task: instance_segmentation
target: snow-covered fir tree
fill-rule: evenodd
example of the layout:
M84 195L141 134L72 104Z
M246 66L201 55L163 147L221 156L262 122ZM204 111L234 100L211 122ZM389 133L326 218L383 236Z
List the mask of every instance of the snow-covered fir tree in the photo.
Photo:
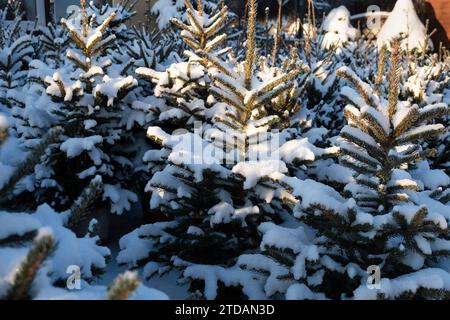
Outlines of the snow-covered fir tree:
M110 253L110 249L98 245L99 237L87 234L83 237L77 237L67 226L67 219L70 215L69 211L61 213L55 212L49 205L42 205L34 212L7 212L0 209L0 220L4 225L0 234L0 298L9 300L46 299L122 299L167 299L167 295L159 291L145 286L137 278L135 273L128 272L118 277L108 288L93 283L105 268ZM79 274L79 280L69 278Z
M261 245L262 256L245 255L239 259L238 264L243 270L251 269L268 274L260 284L268 296L283 293L289 299L359 298L364 299L380 298L385 299L419 298L435 299L448 298L449 288L446 284L450 274L437 266L440 257L448 257L450 246L448 235L448 208L430 198L430 192L423 189L410 168L416 162L430 154L430 150L424 150L418 141L439 135L445 128L440 124L426 124L431 120L448 114L448 106L444 104L431 104L422 108L399 100L399 70L401 55L398 41L393 47L388 74L389 96L377 95L374 88L362 80L349 68L343 67L338 70L338 75L351 83L352 87L343 87L340 92L351 103L343 110L348 124L342 129L338 143L341 150L341 163L355 171L355 181L347 185L342 195L326 185L316 185L321 192L320 199L315 191L298 190L300 201L293 214L304 223L297 228L276 226L272 224L263 224L259 230L264 233ZM372 290L368 285L368 271L370 267L379 268L381 275L379 290ZM431 276L441 279L439 283L429 283L423 280Z
M56 289L55 284L65 279L67 274L64 269L71 265L77 265L81 267L87 279L92 278L93 274L106 266L106 257L110 255L109 249L96 245L99 238L88 235L83 238L77 238L73 232L66 228L66 223L76 211L72 209L62 214L57 213L49 205L41 205L36 212L30 213L9 212L0 210L0 218L3 227L0 233L0 259L2 267L0 271L0 297L5 299L18 300L37 298L41 295ZM16 171L6 184L1 189L0 206L5 199L4 195L22 178L27 175L45 149L53 141L48 141L45 146L40 146ZM68 255L65 246L71 246L74 250ZM52 262L48 266L45 262L51 258ZM11 277L3 277L10 272Z
M335 51L344 44L338 43L330 43L326 46L324 45L328 32L322 31L326 29L313 19L314 14L314 8L311 8L307 17L307 21L302 25L304 43L299 54L300 58L305 61L310 71L310 74L305 83L305 88L302 93L302 103L304 108L310 110L310 114L311 126L315 128L323 128L327 130L327 136L331 137L335 136L342 126L343 120L341 113L335 111L340 109L341 104L337 93L338 83L335 73L336 69L341 65ZM333 17L333 12L330 12L330 16ZM326 32L322 35L320 31ZM330 19L328 16L325 20Z
M190 51L185 51L184 55L188 56L188 61L182 61L174 63L167 67L138 68L136 74L154 83L154 96L143 102L149 105L151 113L157 121L153 121L154 125L159 123L163 129L168 130L186 126L186 121L192 128L192 121L203 120L208 116L204 111L212 105L208 100L210 81L202 59L198 59L191 54L196 51L223 53L220 47L226 39L224 31L227 19L228 11L227 6L217 7L211 11L203 7L203 2L199 3L196 11L189 0L185 1L187 19L186 23L176 18L171 18L171 23L181 30L181 38ZM155 97L159 98L155 102ZM181 58L174 57L178 60Z
M56 24L49 23L48 25L39 29L41 49L43 62L48 64L53 65L57 68L61 67L64 60L64 56L70 44L70 37L64 28L61 24Z
M190 123L171 134L158 127L150 127L147 132L149 138L161 147L147 151L145 158L151 162L150 168L154 173L145 190L151 193L150 204L152 211L165 214L167 221L143 226L120 240L121 250L117 261L134 266L144 266L144 275L162 274L174 267L186 269L184 275L186 279L205 281L203 272L190 272L195 268L212 270L233 264L237 256L246 250L253 248L259 243L258 225L263 221L273 221L279 223L295 202L289 187L277 178L280 173L290 174L288 167L295 168L294 163L301 165L312 161L335 151L317 148L305 138L300 139L301 129L295 126L291 127L290 122L299 114L298 90L295 80L303 68L303 64L296 65L296 56L280 68L267 66L264 60L257 64L255 43L256 1L250 1L246 60L241 62L231 55L226 61L215 53L200 49L186 54L203 66L212 82L209 88L211 107L204 109L204 123ZM201 294L211 299L211 294L205 290ZM201 289L193 283L192 290Z
M17 1L0 1L0 299L167 299L168 295L146 286L155 283L172 298L211 299L450 299L449 186L449 51L438 43L431 44L432 28L416 14L412 0L399 0L381 28L351 24L353 18L345 7L332 8L322 19L317 12L322 1L305 1L304 16L291 18L292 1L271 1L271 8L255 8L262 1L172 0L147 1L153 5L146 26L133 26L139 2L128 0L121 2L81 1L80 14L43 26L21 19L24 7ZM81 290L70 290L78 281L69 283L79 271ZM149 25L154 17L159 28ZM111 216L128 212L124 217Z
M104 183L104 191L101 196L112 212L118 214L130 209L131 203L137 201L137 196L132 190L131 176L135 168L127 154L127 144L133 141L121 124L122 112L128 102L126 96L137 84L137 80L130 76L120 74L120 66L112 65L111 55L106 51L116 40L114 33L105 37L104 33L117 14L113 12L103 16L104 20L98 21L99 16L94 15L90 17L82 0L82 14L71 20L62 19L62 23L69 34L76 47L67 51L64 65L50 76L45 77L46 93L61 106L53 112L58 118L64 130L59 143L52 145L44 162L35 168L35 177L38 188L36 194L38 202L50 198L59 208L66 208L82 191L96 175L101 175Z
M418 105L420 109L432 103L449 103L445 93L449 87L449 60L448 53L444 48L440 47L437 53L432 53L428 45L427 48L422 52L415 51L407 56L404 62L404 68L403 77L405 85L400 95L403 100L407 100ZM436 154L430 160L432 168L444 168L448 167L448 153L449 137L448 132L444 132L436 141L424 142L432 144L428 147L436 148ZM436 120L447 128L449 123L449 115Z
M11 23L7 23L6 18L7 10L0 10L0 95L0 104L7 107L11 108L14 102L14 95L9 95L15 89L23 85L27 74L26 69L29 62L32 58L34 51L32 44L32 37L28 34L22 34L21 23L21 13Z
M11 300L44 299L140 299L168 299L165 294L157 290L144 286L138 279L136 274L128 271L117 277L109 287L99 286L91 283L105 270L107 259L112 255L108 248L98 245L100 238L95 232L95 220L91 224L88 232L85 236L78 237L71 229L76 222L84 215L88 216L92 203L97 199L96 194L102 191L100 178L98 175L86 190L71 206L69 210L59 213L46 204L39 206L35 212L10 212L0 209L0 220L2 227L0 231L0 298ZM24 161L22 166L16 169L10 184L16 183L29 173L25 168L31 169L34 165L29 163L35 161L45 150L46 146L42 146L34 151L34 155ZM8 126L5 119L0 116L0 151L7 135L4 134ZM0 191L0 208L4 200L5 190L3 187ZM74 275L79 277L70 279ZM47 141L47 146L52 142Z

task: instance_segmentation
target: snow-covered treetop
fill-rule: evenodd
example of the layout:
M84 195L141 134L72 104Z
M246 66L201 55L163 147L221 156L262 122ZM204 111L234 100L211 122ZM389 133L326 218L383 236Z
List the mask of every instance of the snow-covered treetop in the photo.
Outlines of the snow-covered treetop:
M79 49L83 50L85 57L84 61L76 54L72 54L72 50L68 52L68 58L72 60L80 66L85 71L89 70L91 65L91 58L99 54L105 50L116 38L114 35L110 35L103 39L103 33L114 18L117 13L113 12L97 27L94 22L95 16L88 18L86 9L85 0L81 0L82 14L81 20L77 17L69 20L63 18L61 22L67 29L71 37L78 47Z
M345 6L341 6L330 11L330 12L325 19L322 25L322 29L325 34L322 43L322 48L329 49L334 46L341 46L351 40L355 40L357 38L359 31L351 25L350 20L350 13Z
M225 26L225 22L228 14L228 9L225 5L216 13L211 16L204 12L201 1L199 1L197 10L194 9L190 1L191 0L185 0L186 12L188 24L184 24L183 22L176 18L171 19L171 22L181 29L182 29L181 36L186 44L194 50L202 50L206 52L210 52L226 40L226 34L220 34Z
M380 48L384 45L390 46L390 42L395 38L401 36L404 38L401 44L403 50L411 50L416 49L419 51L425 50L427 45L426 41L428 40L426 33L426 29L419 18L415 10L412 0L398 0L393 10L384 24L378 35L377 43Z
M102 97L107 97L107 105L111 107L121 93L128 92L137 85L137 81L132 76L124 77L122 76L116 77L112 74L106 74L105 69L113 64L110 58L102 56L110 45L115 42L116 38L115 34L105 35L106 30L116 16L115 11L107 10L104 12L109 12L109 15L103 14L104 20L99 20L98 17L87 10L85 1L81 0L81 6L82 10L80 15L76 16L72 19L61 19L63 25L68 31L78 50L68 49L66 55L67 59L74 63L77 68L81 69L82 73L79 75L79 70L75 70L76 74L69 74L62 69L45 78L47 86L47 93L55 99L59 101L71 101L77 96L81 96L85 93L93 93L97 101ZM93 79L98 76L102 77L102 83L96 83ZM100 56L98 60L93 59ZM87 83L84 87L82 83Z
M294 80L298 74L302 71L303 64L295 65L291 63L291 69L281 73L276 67L272 70L273 78L263 80L256 76L256 46L255 41L256 9L256 1L249 1L249 21L247 29L247 50L245 62L241 63L237 61L224 62L219 58L207 52L196 52L200 57L206 60L213 80L215 84L211 89L211 93L219 101L225 102L229 107L231 113L227 113L224 118L220 119L220 115L216 115L216 119L220 122L226 123L230 121L235 124L237 128L244 126L251 120L252 114L256 109L267 107L272 101L286 92L291 92L295 86ZM274 119L267 119L271 123Z

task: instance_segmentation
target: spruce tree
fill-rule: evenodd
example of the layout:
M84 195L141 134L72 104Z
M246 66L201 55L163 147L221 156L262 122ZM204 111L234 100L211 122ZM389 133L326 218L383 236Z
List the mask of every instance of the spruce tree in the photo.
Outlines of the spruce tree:
M340 56L336 53L337 48L335 45L325 49L323 36L319 32L323 26L317 23L315 17L315 8L308 2L308 12L306 22L302 23L303 37L303 44L300 48L299 52L299 56L306 64L309 69L309 75L305 80L305 87L302 91L302 104L309 112L309 117L312 123L311 126L317 128L324 128L328 130L327 137L332 137L337 135L342 126L343 122L342 113L337 111L343 108L342 104L337 93L339 82L335 74L336 70L340 65Z
M436 205L423 192L419 192L419 185L408 172L414 163L430 154L430 150L422 149L420 140L438 136L444 129L442 124L425 124L448 113L448 106L440 104L432 104L422 108L399 100L399 71L402 55L397 41L392 47L388 78L389 88L388 95L376 95L374 87L363 81L350 68L342 67L337 73L354 87L343 87L340 92L350 103L343 111L348 124L342 129L338 143L341 151L340 162L355 172L355 181L347 185L344 192L340 194L328 186L310 182L311 190L305 190L302 181L290 181L299 200L293 214L305 224L296 228L276 226L268 223L261 225L260 230L264 234L261 246L263 256L245 255L239 258L238 265L242 269L266 272L267 276L259 276L260 284L269 296L284 292L289 299L354 298L370 299L374 298L389 299L416 298L438 299L448 297L448 286L442 284L427 284L422 281L422 277L431 276L447 281L449 274L435 265L440 257L448 257L450 246L448 235L448 212L445 206ZM381 271L381 289L372 291L366 284L371 266ZM350 195L353 199L344 198Z
M59 126L50 130L35 147L31 149L26 159L20 165L15 168L15 172L7 179L3 181L3 184L0 188L0 201L10 200L14 200L14 188L19 181L25 177L31 174L35 167L41 162L41 158L45 155L48 147L58 141L62 133L62 129Z
M185 0L186 12L188 24L186 24L176 18L171 18L171 23L183 31L181 32L181 36L184 42L194 51L200 50L206 52L211 52L222 44L226 39L226 34L223 33L227 18L228 10L226 6L224 6L211 14L207 16L205 15L202 1L199 1L197 10L194 9L190 1Z
M30 290L33 281L38 271L42 264L48 257L51 253L54 245L54 240L52 236L47 234L44 234L39 237L35 237L38 232L33 227L27 228L25 227L19 234L11 234L6 231L6 227L0 238L0 246L16 245L34 238L32 249L27 254L25 259L20 265L8 290L0 294L0 298L14 300L28 299L31 297ZM6 120L0 119L0 127L1 132L0 137L0 147L7 137L7 128ZM5 194L4 187L0 192L2 199Z
M174 63L164 70L157 70L160 68L140 68L136 69L137 74L155 84L154 96L163 100L157 103L153 102L150 110L157 121L153 121L167 130L185 127L187 123L195 121L201 121L210 115L205 111L212 106L208 99L210 82L203 61L194 54L196 51L209 52L216 54L223 54L225 50L220 50L226 39L225 31L228 14L227 6L217 7L212 11L203 7L203 3L199 1L196 11L189 0L185 1L187 19L186 23L176 18L171 18L171 23L181 30L180 34L184 43L190 50L185 50L184 55L188 57L188 61Z
M117 41L114 34L104 36L105 32L116 16L114 12L104 18L100 23L95 15L88 17L88 12L82 0L82 14L72 20L63 19L62 23L77 48L67 50L65 65L51 76L45 77L47 95L62 106L53 112L63 126L64 132L59 143L53 145L48 156L36 170L37 182L40 190L36 193L38 202L50 198L62 209L67 209L87 185L93 176L99 175L103 178L104 188L103 199L113 213L120 214L130 209L131 203L137 201L137 196L131 189L131 177L135 169L125 145L133 140L121 124L122 113L127 103L125 99L129 92L138 84L132 76L122 76L112 64L107 49Z
M190 273L191 267L197 267L210 273L214 268L232 265L241 253L254 247L259 242L258 225L263 221L281 222L283 217L295 201L288 186L277 178L281 172L288 174L287 165L292 166L293 162L311 161L332 151L315 148L306 138L298 139L297 130L286 127L289 118L297 116L298 111L296 78L302 70L302 66L287 62L285 68L269 67L262 63L258 69L255 41L256 1L250 1L248 35L246 60L242 62L232 57L224 61L217 54L201 50L188 54L203 65L211 79L208 100L215 102L206 113L205 122L190 124L171 134L166 132L160 127L150 127L147 132L148 137L160 148L147 151L146 159L151 162L150 168L154 173L145 190L151 192L150 207L154 213L162 213L167 221L143 226L122 238L120 242L122 250L118 257L118 262L136 266L144 266L144 276L164 273L174 267L185 271L186 278L191 280L205 280L202 273ZM140 252L137 256L134 249L136 245L149 247L147 252ZM199 288L194 281L191 290ZM202 292L208 298L212 297L209 292Z
M64 60L64 56L66 52L70 45L70 37L66 31L60 23L56 24L50 23L44 27L40 27L39 31L40 35L39 37L41 46L40 51L42 54L41 60L46 63L52 65L56 68L60 68Z
M129 28L127 25L136 14L134 8L138 1L134 0L125 0L123 1L118 1L113 3L103 2L86 2L86 13L87 15L95 25L101 25L104 20L114 14L114 16L103 33L105 38L113 34L116 38L114 44L121 46L126 44L132 36L132 28Z
M439 48L439 53L427 52L419 53L415 51L408 56L405 62L403 78L405 84L400 94L403 100L407 100L414 104L416 104L421 108L433 103L449 103L445 94L450 86L449 83L449 71L450 66L448 53L443 48ZM448 167L448 153L450 141L448 132L446 132L434 141L424 141L427 148L436 148L436 153L430 160L430 166L434 169L444 169ZM448 126L450 117L446 116L436 120L447 128ZM431 51L429 47L425 49Z
M86 280L92 280L93 273L101 271L105 266L105 259L110 253L109 249L97 245L99 238L95 236L87 235L83 238L78 238L66 226L71 227L71 222L87 211L91 203L87 195L81 196L79 201L73 204L71 210L63 213L57 213L47 205L40 206L35 212L11 212L3 210L3 200L14 196L10 191L18 181L27 176L49 144L60 133L61 129L55 129L54 133L50 133L43 144L31 152L29 157L17 168L12 176L0 190L0 221L2 225L2 231L0 235L0 262L4 268L2 268L2 287L0 291L0 298L11 300L33 299L46 294L46 289L55 294L55 290L65 282L66 268L71 265L78 265L82 270ZM67 255L67 247L71 248L70 256ZM49 264L45 264L47 260L51 260Z
M11 108L14 102L17 97L13 94L13 90L23 85L27 74L26 71L27 66L33 55L34 51L32 44L32 39L30 35L22 35L22 32L20 23L21 19L18 16L12 25L6 26L6 22L2 20L5 18L5 12L0 11L0 29L2 30L0 34L0 104L9 108Z
M160 30L164 30L170 27L171 20L174 19L185 20L187 16L183 13L189 8L185 0L165 1L167 0L157 0L150 6L147 15L154 15L156 19L157 28ZM220 0L200 0L196 2L202 10L209 11L217 9L224 3Z

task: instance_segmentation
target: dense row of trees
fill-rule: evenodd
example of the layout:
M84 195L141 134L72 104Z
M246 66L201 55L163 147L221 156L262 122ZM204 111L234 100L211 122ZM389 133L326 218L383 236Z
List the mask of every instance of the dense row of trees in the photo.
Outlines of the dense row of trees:
M0 198L5 230L0 236L0 259L19 259L20 268L1 296L20 298L47 297L49 288L64 286L66 264L81 265L83 274L92 279L105 268L110 251L106 246L112 215L121 215L126 224L132 211L142 211L146 222L121 238L117 262L141 270L143 279L175 272L181 282L188 282L194 298L220 299L228 295L245 298L334 299L361 298L448 298L450 276L446 262L450 248L449 236L448 147L449 54L443 48L435 55L427 47L404 50L404 39L396 38L379 48L373 39L360 38L348 22L348 11L341 8L329 16L345 22L338 28L317 28L312 5L303 26L303 39L286 39L282 34L281 18L275 25L275 35L268 35L268 22L257 22L257 0L248 0L248 17L244 24L230 24L231 15L224 3L184 1L185 15L171 19L171 29L154 34L124 26L133 13L120 6L97 7L81 1L82 14L24 35L17 21L0 34L3 46L0 52L0 106L9 136L0 148ZM101 297L128 298L140 286L135 274L125 274ZM366 284L372 266L381 269L381 290L370 290ZM62 252L63 246L74 248L71 257ZM26 161L18 161L14 153L22 155Z

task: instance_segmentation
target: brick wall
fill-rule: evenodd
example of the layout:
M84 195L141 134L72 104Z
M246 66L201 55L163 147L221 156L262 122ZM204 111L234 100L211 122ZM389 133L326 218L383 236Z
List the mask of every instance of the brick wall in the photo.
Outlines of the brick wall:
M442 41L445 46L450 50L450 0L428 0L425 6L425 14L428 19L430 19L430 24L432 28L436 28L437 31L433 39L436 45L437 45L439 41Z

